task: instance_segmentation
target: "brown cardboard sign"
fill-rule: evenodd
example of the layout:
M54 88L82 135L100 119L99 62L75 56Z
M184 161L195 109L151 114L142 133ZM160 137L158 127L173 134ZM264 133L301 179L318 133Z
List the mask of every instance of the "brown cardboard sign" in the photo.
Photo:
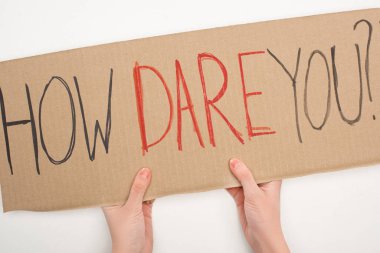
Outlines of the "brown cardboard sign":
M225 27L129 41L72 50L4 62L0 63L0 174L4 211L17 210L53 210L124 203L135 174L140 167L150 167L153 172L152 183L145 198L150 199L170 194L199 191L240 185L228 170L228 160L234 156L246 162L252 170L258 182L341 169L380 162L380 9L356 11Z

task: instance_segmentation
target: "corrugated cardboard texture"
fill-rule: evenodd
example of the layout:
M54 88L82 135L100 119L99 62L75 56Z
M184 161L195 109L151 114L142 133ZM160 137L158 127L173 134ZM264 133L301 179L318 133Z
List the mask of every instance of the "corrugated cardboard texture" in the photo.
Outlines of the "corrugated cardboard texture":
M0 63L1 110L2 122L0 133L0 174L4 211L17 210L53 210L124 203L133 179L139 167L150 167L154 173L152 183L146 195L146 199L177 193L201 191L239 185L228 169L228 160L234 156L246 162L259 182L376 163L380 161L380 9L365 10L233 26L116 43L61 52ZM96 138L96 149L93 153Z

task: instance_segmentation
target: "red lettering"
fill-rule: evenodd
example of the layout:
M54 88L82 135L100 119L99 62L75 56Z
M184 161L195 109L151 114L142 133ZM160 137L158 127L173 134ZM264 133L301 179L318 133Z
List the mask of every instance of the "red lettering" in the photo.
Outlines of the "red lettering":
M197 121L194 110L194 107L188 89L182 70L180 63L177 59L175 62L176 71L177 89L177 140L178 150L182 150L182 111L187 110L189 110L193 123L194 130L198 137L199 142L202 147L204 147L204 144L202 138ZM182 83L183 90L186 98L187 106L183 107L181 107L181 98L180 83Z
M214 104L221 99L225 93L227 88L227 83L228 81L226 68L223 64L218 58L211 54L207 53L203 53L198 55L198 65L201 81L203 91L205 108L207 120L207 124L210 141L211 145L215 146L215 140L211 115L210 107L212 107L221 117L226 123L232 132L239 141L244 145L244 141L242 135L228 120L224 114L220 111L218 107ZM220 68L224 78L223 84L217 95L213 99L209 99L207 95L206 89L206 85L204 75L202 63L205 60L211 60L217 63Z
M245 56L266 53L263 51L254 51L252 52L248 52L240 53L238 54L240 71L242 83L243 95L244 105L246 117L248 134L249 138L256 136L272 134L273 134L277 133L274 131L269 127L252 127L251 119L248 108L248 97L262 94L263 93L259 91L253 92L247 92L246 90L246 86L244 76L244 72L243 68L242 57ZM261 130L263 131L254 132L254 130Z
M137 61L134 68L134 80L136 97L136 101L138 116L142 146L143 156L147 152L149 148L157 144L163 140L168 133L171 127L173 115L173 104L170 92L164 79L158 70L151 66L140 66ZM141 70L150 70L159 78L161 82L164 87L168 100L170 109L169 120L167 127L165 131L159 139L148 145L146 134L145 118L144 117L143 90L141 76Z

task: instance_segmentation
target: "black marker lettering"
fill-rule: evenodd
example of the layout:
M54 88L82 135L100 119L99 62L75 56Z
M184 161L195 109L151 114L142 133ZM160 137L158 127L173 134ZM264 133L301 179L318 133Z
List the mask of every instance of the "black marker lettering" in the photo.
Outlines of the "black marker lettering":
M368 37L366 49L365 69L366 74L366 78L368 93L370 102L372 102L372 98L370 82L369 73L369 58L370 48L372 36L372 29L373 31L372 25L370 22L364 19L363 19L356 22L353 29L356 30L357 25L363 22L363 23L367 24L368 28ZM356 45L358 48L357 44Z
M103 133L98 120L96 120L94 134L94 142L93 146L92 151L90 151L90 147L87 126L85 115L84 108L81 96L78 82L77 77L74 76L74 80L77 92L82 116L84 131L85 138L88 154L91 161L95 160L96 148L96 147L98 132L105 148L106 153L108 153L109 147L109 143L111 131L111 107L112 87L113 69L111 69L110 74L109 86L107 114L106 119L106 125L105 136Z
M51 163L57 165L61 164L65 162L69 159L72 154L75 145L76 127L76 119L74 103L70 89L68 85L63 78L57 76L53 76L45 87L43 94L40 101L39 108L39 118L40 134L41 144L44 151ZM71 140L69 145L68 150L64 158L60 160L56 160L50 155L48 151L43 137L42 122L42 106L44 98L48 89L54 80L60 81L58 82L63 85L66 90L69 97L71 109L72 121L72 129Z
M352 125L359 121L361 117L362 107L362 102L363 98L362 91L362 78L360 53L359 46L356 44L355 46L356 48L358 60L358 67L359 71L360 85L359 104L359 108L357 116L353 119L348 119L343 113L340 103L340 101L338 89L338 76L336 67L335 52L335 46L331 47L331 55L332 59L333 73L334 87L336 100L339 112L342 119L347 123L351 125Z
M318 50L314 50L310 56L309 58L307 71L306 74L305 80L304 99L304 109L305 115L309 122L312 127L317 130L321 130L325 124L328 118L330 111L331 91L331 81L329 67L326 57L322 52ZM311 64L312 60L315 55L319 55L323 58L326 68L328 80L328 92L327 97L326 110L325 115L323 121L319 126L315 126L312 121L309 115L308 104L307 100L308 96L308 81Z
M8 127L12 126L31 124L31 130L32 134L34 151L36 168L38 174L40 174L39 166L38 153L38 149L37 136L34 115L33 110L29 89L27 84L25 85L28 104L30 117L31 118L26 120L12 121L7 122L7 117L5 108L5 104L3 94L1 88L0 89L0 104L2 117L2 121L5 140L6 149L8 162L10 169L11 175L13 175L13 169L11 155L10 151L10 147L8 131Z
M298 50L296 66L295 71L293 77L283 63L268 49L267 50L268 52L276 61L283 69L289 77L291 79L292 83L293 92L295 111L295 118L297 131L299 142L302 143L302 138L300 129L298 112L297 93L297 85L296 87L297 81L297 76L299 67L301 51L301 48L298 49Z

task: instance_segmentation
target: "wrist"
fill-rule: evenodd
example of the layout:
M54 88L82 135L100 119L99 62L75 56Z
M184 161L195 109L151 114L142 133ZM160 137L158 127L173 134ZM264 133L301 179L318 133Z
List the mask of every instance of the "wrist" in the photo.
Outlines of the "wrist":
M253 236L250 244L255 253L290 253L290 251L287 244L284 236L281 230L280 231L269 233L271 234L257 234Z
M131 248L126 245L122 244L114 244L113 242L112 247L112 253L141 253L138 250L134 249Z

